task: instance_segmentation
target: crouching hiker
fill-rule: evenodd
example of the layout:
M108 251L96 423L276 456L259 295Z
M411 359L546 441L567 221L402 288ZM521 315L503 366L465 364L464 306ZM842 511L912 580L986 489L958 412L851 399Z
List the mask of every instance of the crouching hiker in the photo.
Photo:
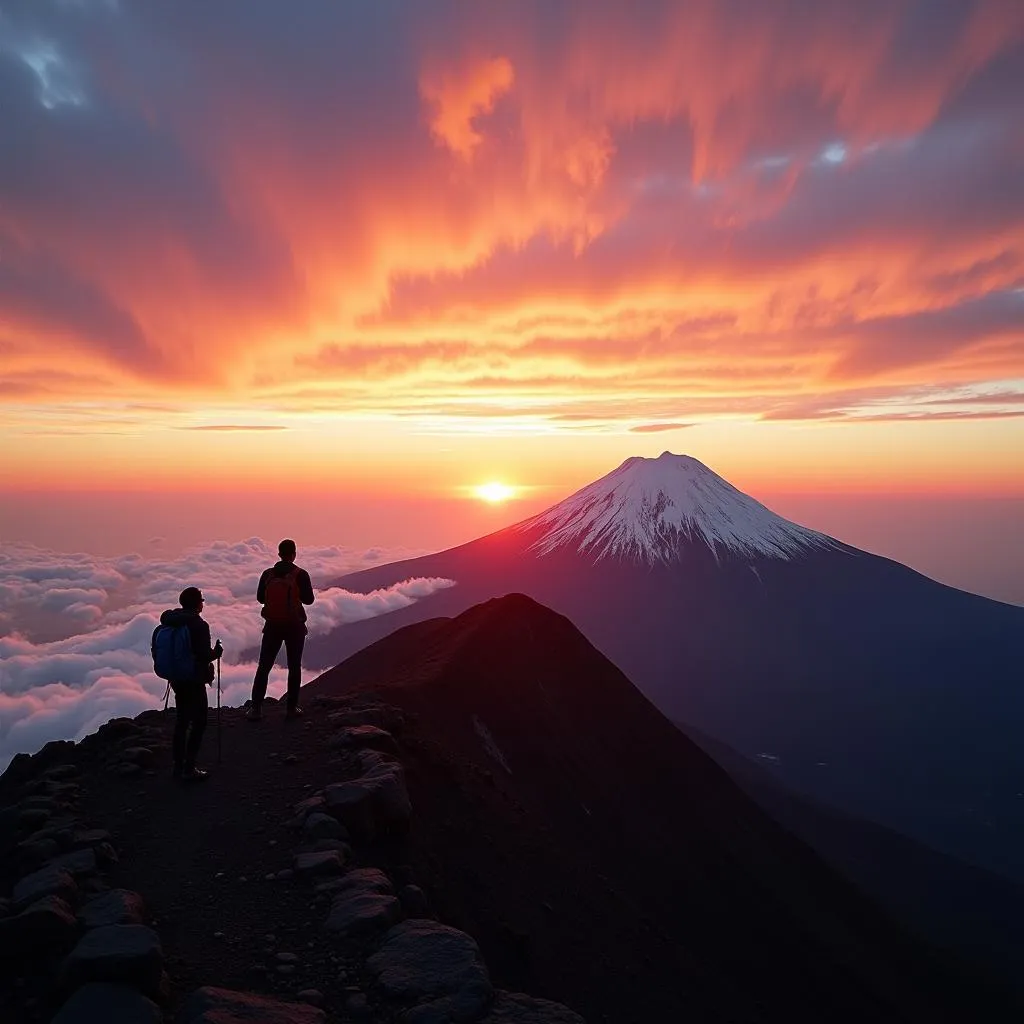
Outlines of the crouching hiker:
M199 588L192 586L182 591L179 597L180 608L165 610L153 635L152 650L156 674L167 680L175 696L176 720L173 741L174 777L186 782L205 779L208 773L196 766L196 759L206 726L208 709L206 687L212 684L214 677L213 662L218 661L224 651L219 640L211 647L210 627L202 617L204 598Z

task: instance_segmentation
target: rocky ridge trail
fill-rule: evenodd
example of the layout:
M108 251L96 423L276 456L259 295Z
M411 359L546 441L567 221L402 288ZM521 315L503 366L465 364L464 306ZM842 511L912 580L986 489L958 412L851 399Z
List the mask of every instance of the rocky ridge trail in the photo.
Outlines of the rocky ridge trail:
M79 743L53 742L33 757L18 755L0 780L0 1018L9 1024L176 1021L180 1024L371 1022L518 1024L581 1024L582 1018L558 1003L497 989L474 938L433 918L430 895L420 887L406 858L406 839L416 812L409 798L402 761L404 714L374 698L321 697L310 702L306 717L290 722L271 704L262 723L249 723L236 708L221 712L223 763L217 766L217 726L213 711L203 750L212 776L202 784L180 785L171 780L169 748L174 712L150 711L133 719L115 719Z

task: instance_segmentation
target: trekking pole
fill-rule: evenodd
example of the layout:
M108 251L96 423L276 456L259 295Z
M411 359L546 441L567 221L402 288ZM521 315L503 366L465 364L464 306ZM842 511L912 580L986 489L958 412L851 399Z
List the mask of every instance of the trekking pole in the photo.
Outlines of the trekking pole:
M221 716L221 659L218 655L217 662L217 739L218 765L222 764L222 739Z

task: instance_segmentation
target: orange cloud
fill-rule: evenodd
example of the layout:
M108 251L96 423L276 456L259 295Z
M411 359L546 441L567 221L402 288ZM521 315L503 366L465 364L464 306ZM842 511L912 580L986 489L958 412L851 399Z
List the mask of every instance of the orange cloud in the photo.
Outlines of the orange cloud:
M432 109L430 128L435 137L461 158L470 159L483 137L473 126L474 120L491 112L497 99L509 90L514 80L514 71L511 63L503 56L472 62L467 66L456 69L440 68L421 76L420 89L424 99Z
M239 17L229 9L152 11L124 4L22 10L8 18L0 65L0 149L0 400L6 425L21 430L195 427L193 409L215 407L203 422L256 424L273 415L445 420L447 429L502 417L543 426L646 432L703 417L784 418L823 395L819 418L874 412L872 395L931 387L929 407L967 384L1014 390L1024 376L1024 199L1019 188L1024 132L1024 6L997 0L924 4L827 0L735 7L706 0L511 5L430 4L430 13L328 5L313 18ZM41 79L28 58L33 39L46 39L63 74L61 90ZM123 399L138 404L168 401L175 411L102 420L94 409Z

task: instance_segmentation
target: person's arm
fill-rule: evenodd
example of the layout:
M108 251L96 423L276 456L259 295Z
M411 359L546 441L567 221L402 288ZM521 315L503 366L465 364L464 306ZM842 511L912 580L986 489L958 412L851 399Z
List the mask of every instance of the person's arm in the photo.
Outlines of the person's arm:
M298 581L300 592L300 599L304 605L310 605L314 603L315 597L310 577L306 570L300 569L298 576Z
M265 602L265 596L267 575L269 570L264 570L260 577L257 589L256 599L262 606Z
M199 628L197 632L199 636L199 642L200 650L195 652L196 656L200 663L208 664L218 659L219 653L216 648L212 645L211 638L211 633L209 625L205 620L200 619L198 624Z

